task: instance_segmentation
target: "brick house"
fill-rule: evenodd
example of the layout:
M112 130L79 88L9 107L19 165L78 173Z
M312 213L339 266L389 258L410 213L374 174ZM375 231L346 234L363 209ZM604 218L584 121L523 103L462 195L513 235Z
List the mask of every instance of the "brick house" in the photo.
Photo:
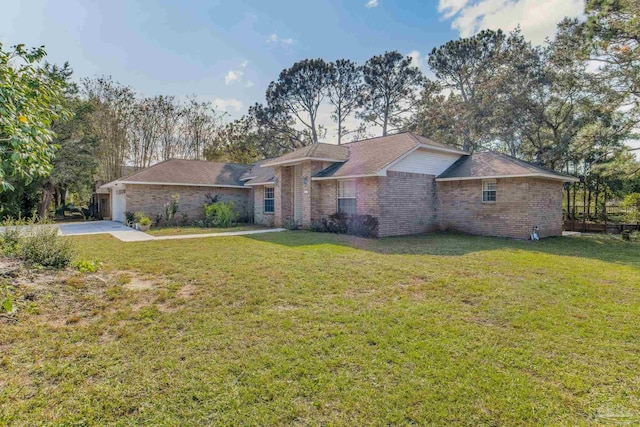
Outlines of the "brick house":
M131 176L105 185L110 191L114 220L120 220L115 209L138 211L153 215L162 208L172 194L179 194L191 220L200 218L207 194L218 194L220 200L234 200L242 215L259 224L278 227L293 222L305 228L315 221L339 211L349 214L371 215L379 219L379 237L421 233L439 230L454 230L472 234L520 238L527 238L535 227L541 237L560 235L562 231L562 206L563 182L578 181L575 177L562 174L495 152L468 153L410 133L401 133L339 145L314 144L273 159L263 160L252 165L241 165L183 160L173 160L158 164Z

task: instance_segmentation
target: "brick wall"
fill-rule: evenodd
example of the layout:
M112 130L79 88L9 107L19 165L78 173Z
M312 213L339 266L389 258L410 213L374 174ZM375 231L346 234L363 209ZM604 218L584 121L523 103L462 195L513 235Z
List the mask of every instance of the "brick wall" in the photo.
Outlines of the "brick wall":
M532 226L539 226L538 233L540 237L558 236L562 235L562 214L563 190L563 183L558 181L538 179L531 179L529 191L529 219Z
M126 188L126 211L143 212L153 220L158 212L164 215L166 203L170 202L174 194L179 195L179 213L187 212L188 221L192 222L203 218L203 207L207 200L207 194L219 196L218 200L226 202L233 201L243 220L249 219L253 209L253 200L250 189L177 186L153 185L134 185L128 184ZM177 219L181 219L180 213Z
M472 234L519 238L528 238L534 226L538 226L540 237L562 235L562 182L556 181L528 178L497 179L496 194L496 203L482 203L482 180L471 180L440 182L437 185L441 228L454 230Z
M294 170L293 166L275 167L275 183L274 206L274 225L277 227L282 227L283 221L293 217L293 178Z
M255 224L264 225L270 227L274 225L274 213L264 213L264 186L253 186L254 202L254 220Z
M435 177L431 175L389 171L387 177L379 177L379 236L386 236L414 234L437 230L439 226L438 219L437 202L435 184Z

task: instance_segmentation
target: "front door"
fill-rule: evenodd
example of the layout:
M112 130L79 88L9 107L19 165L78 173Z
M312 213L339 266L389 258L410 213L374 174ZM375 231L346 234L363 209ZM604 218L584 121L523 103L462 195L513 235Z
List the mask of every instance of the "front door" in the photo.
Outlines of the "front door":
M301 223L302 219L302 203L303 191L301 171L301 165L294 165L294 184L293 188L294 192L294 219L297 223Z

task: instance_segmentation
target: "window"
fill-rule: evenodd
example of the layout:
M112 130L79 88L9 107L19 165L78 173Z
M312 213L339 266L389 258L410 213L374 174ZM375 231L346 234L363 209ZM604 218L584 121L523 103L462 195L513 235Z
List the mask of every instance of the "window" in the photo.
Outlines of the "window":
M496 202L496 180L483 180L482 183L482 202Z
M338 181L338 212L342 212L348 215L356 215L356 189L355 180L348 180L346 181Z
M264 187L264 213L274 213L274 187Z

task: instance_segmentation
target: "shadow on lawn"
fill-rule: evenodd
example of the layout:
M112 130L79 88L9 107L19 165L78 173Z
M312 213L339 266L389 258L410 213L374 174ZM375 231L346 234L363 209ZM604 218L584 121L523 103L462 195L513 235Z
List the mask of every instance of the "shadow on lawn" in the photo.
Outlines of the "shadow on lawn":
M563 256L571 256L596 259L603 261L640 267L640 244L626 242L610 236L590 236L554 237L535 242L502 238L474 236L445 232L412 236L394 237L378 239L367 239L328 233L316 233L305 231L294 231L290 232L261 234L244 236L245 238L287 246L338 245L385 254L423 254L441 256L459 256L475 252L508 249L528 251Z

